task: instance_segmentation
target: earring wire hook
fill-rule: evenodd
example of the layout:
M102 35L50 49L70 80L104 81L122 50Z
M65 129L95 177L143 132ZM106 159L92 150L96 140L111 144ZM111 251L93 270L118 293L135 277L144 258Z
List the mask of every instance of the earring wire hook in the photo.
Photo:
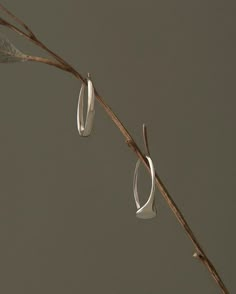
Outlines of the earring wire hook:
M138 180L138 171L141 161L139 160L137 161L134 173L133 183L133 187L134 197L137 209L136 216L139 218L145 219L152 218L156 216L155 195L155 171L154 167L150 154L148 142L147 132L147 128L145 124L143 124L143 135L144 143L146 151L146 158L149 164L150 168L152 184L150 194L148 199L146 203L141 207L138 194L137 182Z

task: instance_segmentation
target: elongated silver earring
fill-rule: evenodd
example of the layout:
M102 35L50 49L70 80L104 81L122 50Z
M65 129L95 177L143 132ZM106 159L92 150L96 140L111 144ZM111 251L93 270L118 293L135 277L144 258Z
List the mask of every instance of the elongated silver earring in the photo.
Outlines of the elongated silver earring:
M139 218L143 219L147 219L155 217L157 212L156 211L154 194L155 192L155 171L153 163L150 157L146 156L147 159L150 167L152 184L151 189L151 191L148 199L146 203L141 207L140 203L137 189L138 171L140 163L140 159L137 161L134 174L133 185L134 197L137 208L136 216Z
M88 76L87 81L88 93L88 97L87 112L85 124L84 121L83 111L84 103L84 94L86 85L83 83L80 90L78 102L77 115L77 125L79 133L81 136L85 137L89 136L92 130L94 117L95 115L95 110L94 106L95 100L94 88L89 73Z

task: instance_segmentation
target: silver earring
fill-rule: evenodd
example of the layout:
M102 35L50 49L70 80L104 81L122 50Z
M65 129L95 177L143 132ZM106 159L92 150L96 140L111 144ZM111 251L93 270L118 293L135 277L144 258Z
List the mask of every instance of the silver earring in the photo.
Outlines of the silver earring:
M91 80L89 73L88 76L87 82L88 92L88 98L87 111L86 120L84 124L83 110L84 102L83 104L85 88L86 85L83 83L80 90L78 102L77 115L77 125L79 133L81 136L85 137L89 136L92 130L94 117L95 115L95 110L94 106L95 102L95 97L93 84Z
M137 209L136 215L138 218L147 219L155 217L157 212L156 211L154 194L155 192L155 171L153 163L150 157L146 156L147 159L150 167L152 184L151 189L151 191L148 200L141 208L140 203L137 189L138 171L140 163L140 159L137 161L134 174L133 185L134 197L136 205L138 210Z

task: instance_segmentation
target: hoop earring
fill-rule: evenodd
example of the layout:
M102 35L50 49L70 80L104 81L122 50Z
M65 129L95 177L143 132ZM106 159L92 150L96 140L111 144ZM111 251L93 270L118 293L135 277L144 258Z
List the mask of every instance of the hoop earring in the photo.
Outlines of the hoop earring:
M138 173L138 171L140 163L140 159L137 161L134 173L133 184L134 197L137 208L136 216L139 218L143 219L147 219L155 217L157 213L156 211L154 194L155 192L155 171L153 163L150 157L146 156L147 159L149 163L151 174L152 185L149 197L146 203L141 207L140 204L137 187Z
M83 83L80 90L78 102L77 113L77 125L79 133L81 136L85 137L89 136L92 130L95 113L94 105L95 101L94 87L89 74L88 75L87 81L88 93L88 100L87 111L86 120L84 124L83 106L84 107L83 99L84 101L85 84Z

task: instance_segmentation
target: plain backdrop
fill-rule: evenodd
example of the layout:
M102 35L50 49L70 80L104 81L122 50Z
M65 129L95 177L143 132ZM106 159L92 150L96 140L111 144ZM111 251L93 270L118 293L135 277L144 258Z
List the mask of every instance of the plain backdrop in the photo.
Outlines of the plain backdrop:
M126 145L121 134L97 102L94 130L90 138L80 138L76 124L76 111L80 82L68 74L46 65L33 63L0 64L1 87L0 119L0 292L6 294L73 294L77 293L148 294L160 293L213 294L220 292L212 278L200 262L192 257L195 249L159 192L155 192L158 214L155 219L145 221L136 218L132 187L133 172L137 158ZM235 270L235 192L236 188L235 131L235 97L236 1L151 0L141 1L127 0L113 1L109 0L28 1L5 0L0 2L25 21L43 42L73 65L83 76L90 72L97 89L129 130L142 149L142 124L147 123L151 154L157 171L208 255L214 264L231 293L236 293ZM42 56L47 54L1 26L0 30L24 53ZM150 177L142 167L139 179L139 192L144 202L150 190Z

